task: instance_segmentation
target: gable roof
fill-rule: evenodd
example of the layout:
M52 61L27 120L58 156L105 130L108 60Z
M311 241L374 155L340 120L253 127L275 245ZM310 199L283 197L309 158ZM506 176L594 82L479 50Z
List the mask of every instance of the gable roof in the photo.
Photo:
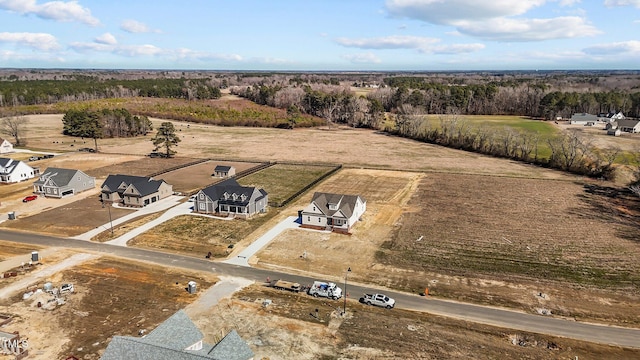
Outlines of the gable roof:
M316 192L313 196L312 201L319 209L323 213L327 216L332 216L340 211L346 218L350 218L353 214L353 211L358 200L365 202L359 195L348 195ZM334 210L329 209L329 204L335 204L339 206Z
M68 184L79 171L79 170L59 168L47 168L34 183L34 185L44 185L50 178L58 186L64 186Z
M4 174L7 175L12 173L20 163L24 163L21 161L16 160L9 158L0 158L0 174ZM30 166L25 164L28 168L32 168Z
M232 177L221 182L203 189L201 191L213 201L221 201L230 204L234 203L238 204L247 203L256 192L256 188L254 187L248 187L242 186ZM238 200L242 195L246 195L245 201L229 199L224 199L224 193L231 194L235 194L239 196ZM260 188L257 192L260 196L256 197L252 200L257 201L267 195L266 191Z
M253 357L254 353L243 339L239 335L236 330L232 330L209 351L207 353L215 359L234 360L245 360Z
M214 345L203 344L203 348L199 350L184 350L188 347L202 340L203 336L183 310L179 310L146 336L141 338L126 336L114 336L100 359L107 360L131 359L138 360L247 360L254 356L253 352L234 329L224 337L221 341Z
M226 172L230 171L232 167L231 166L217 165L214 170L216 172L220 171L221 172Z
M118 175L109 175L105 180L101 186L102 190L106 186L109 191L122 193L125 190L119 190L120 185L125 184L127 188L132 185L137 189L141 196L145 196L153 193L157 191L164 180L154 180L150 177L126 175L116 174Z
M145 337L145 342L182 350L202 340L203 335L183 310L177 312L162 323Z
M628 119L620 119L616 121L618 126L618 127L635 128L637 127L640 122L640 120Z

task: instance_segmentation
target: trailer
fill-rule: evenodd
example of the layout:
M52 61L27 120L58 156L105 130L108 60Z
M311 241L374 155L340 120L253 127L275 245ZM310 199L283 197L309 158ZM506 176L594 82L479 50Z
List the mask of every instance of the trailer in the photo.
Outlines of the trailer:
M301 288L301 286L299 283L282 280L276 280L271 283L271 287L275 288L275 289L291 291L296 293L300 292Z

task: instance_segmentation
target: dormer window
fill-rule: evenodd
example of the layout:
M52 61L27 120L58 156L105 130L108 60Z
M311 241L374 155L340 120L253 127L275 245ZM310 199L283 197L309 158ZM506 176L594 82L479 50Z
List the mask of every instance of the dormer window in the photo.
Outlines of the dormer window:
M226 200L228 200L230 196L226 191L223 195L223 198Z
M238 197L239 196L235 193L233 193L232 196L233 200L236 201Z
M246 201L247 197L245 194L242 194L240 197L241 201L244 201L242 202Z
M329 210L338 210L338 205L336 204L329 203L328 206Z

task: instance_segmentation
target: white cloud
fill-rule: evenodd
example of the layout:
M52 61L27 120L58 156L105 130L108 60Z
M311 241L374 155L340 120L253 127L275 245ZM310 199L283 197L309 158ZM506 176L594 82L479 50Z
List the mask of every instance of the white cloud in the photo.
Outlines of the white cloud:
M640 41L633 40L629 41L617 42L605 44L599 44L588 47L584 49L585 53L593 55L609 55L613 56L622 55L636 55L640 56Z
M431 44L436 43L440 40L434 38L411 36L388 36L386 37L374 38L354 39L340 38L336 40L337 43L346 47L352 47L366 49L415 49L424 48Z
M10 63L12 62L17 64L26 62L27 61L42 61L50 63L51 62L63 63L65 62L64 58L59 57L55 56L52 57L50 53L37 52L23 53L5 50L0 50L0 60L2 60L6 63Z
M52 1L37 5L36 0L0 0L0 9L12 11L25 15L32 14L38 17L45 19L66 22L71 22L75 21L87 24L92 26L96 26L100 24L99 20L93 17L89 9L78 4L78 1Z
M387 37L374 38L354 39L341 38L336 40L337 43L346 47L365 49L375 49L379 50L390 49L414 49L422 53L443 54L449 54L471 52L480 50L484 48L484 44L450 44L446 45L440 44L440 39L424 37L410 36L389 36Z
M394 16L420 20L435 24L449 24L461 20L481 20L509 16L521 15L533 8L544 4L547 0L493 0L489 1L473 0L387 0L386 7L390 14Z
M618 6L634 6L638 8L640 8L640 0L605 0L605 6L611 7Z
M153 45L146 44L142 45L125 45L116 47L113 52L116 54L129 57L146 56L151 56L160 55L165 52L160 48Z
M539 41L553 39L573 38L587 36L593 36L601 32L593 26L585 22L584 18L576 17L560 17L551 19L514 19L504 18L494 19L490 22L460 22L457 29L462 33L469 35L491 40L516 42L529 41Z
M386 5L389 14L396 17L413 19L439 25L446 25L455 27L457 31L464 34L490 40L519 42L524 41L539 41L551 39L572 38L584 36L591 36L600 33L594 26L588 23L583 17L569 16L542 19L522 18L527 12L548 2L557 2L562 6L571 6L581 0L493 0L489 1L467 0L387 0Z
M18 33L2 32L0 35L0 42L13 43L19 46L25 46L44 51L55 50L59 48L56 38L53 35L45 33Z
M113 45L117 44L117 40L116 39L113 35L109 33L106 33L99 36L95 39L95 42L100 44Z
M344 59L356 64L369 63L379 63L382 61L372 53L363 53L361 54L347 54L342 56Z
M162 32L159 30L155 30L150 28L145 24L141 22L135 21L137 20L127 19L129 20L125 20L121 23L120 28L125 31L131 33L148 33L153 32L158 33Z

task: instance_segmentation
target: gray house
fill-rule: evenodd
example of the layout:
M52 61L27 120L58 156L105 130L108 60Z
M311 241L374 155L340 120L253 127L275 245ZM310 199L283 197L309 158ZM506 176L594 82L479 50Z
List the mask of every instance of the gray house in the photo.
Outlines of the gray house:
M79 170L58 168L47 168L34 183L34 193L40 194L46 197L60 198L72 195L95 188L95 178L90 176Z
M236 172L236 171L235 167L231 166L217 165L214 170L214 173L211 175L215 177L220 177L222 178L235 176Z
M266 212L268 201L268 194L262 189L258 189L254 187L247 187L239 185L235 178L230 178L219 183L208 187L197 192L194 201L194 211L199 213L227 215L248 218L258 213Z
M640 120L632 119L622 119L616 121L617 125L617 128L621 130L623 132L635 133L639 133L640 131Z
M144 360L208 360L250 360L254 359L254 353L234 329L213 346L203 342L203 335L183 310L179 310L147 335L142 338L126 336L114 336L100 359L105 360L137 359Z
M577 113L573 114L570 120L570 124L580 124L585 125L590 124L594 124L598 122L598 116L592 114L584 113Z
M101 201L116 202L120 202L127 206L138 207L142 207L156 202L173 194L172 186L163 180L155 180L149 177L122 175L109 175L101 186L102 191L101 196Z

